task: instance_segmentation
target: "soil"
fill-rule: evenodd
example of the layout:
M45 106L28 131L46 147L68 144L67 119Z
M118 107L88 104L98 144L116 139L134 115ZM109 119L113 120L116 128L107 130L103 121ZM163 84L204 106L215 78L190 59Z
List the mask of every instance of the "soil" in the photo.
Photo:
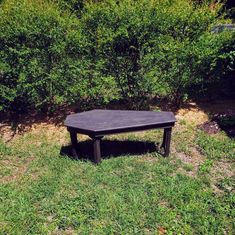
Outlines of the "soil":
M198 125L198 128L209 134L216 134L221 131L221 129L219 125L216 121L206 121L208 122L204 122L203 124Z
M209 134L216 134L221 131L223 131L231 138L235 138L235 116L233 113L229 112L222 112L224 113L219 113L214 115L211 119L210 121L207 121L202 124L198 125L197 127L202 130ZM226 120L230 120L230 123L225 123Z
M212 132L218 131L215 124L213 122L211 128L210 128L210 123L207 123L209 120L214 121L213 119L216 115L221 114L226 114L230 116L235 116L235 99L230 99L226 100L218 100L207 102L189 102L185 103L182 107L176 110L176 108L171 106L167 103L168 104L155 104L150 107L154 110L172 111L174 112L178 121L184 120L193 125L200 125L206 123L205 125L209 132ZM58 128L63 128L63 122L66 116L77 111L76 107L72 107L66 110L62 110L55 113L51 116L47 116L42 114L31 113L30 115L23 115L19 116L16 120L10 120L8 117L4 118L1 114L0 123L0 137L2 137L4 141L8 142L16 135L20 135L32 130L39 129L43 126L44 128L51 129L54 131ZM235 126L224 131L232 132L231 135L235 134ZM116 107L111 107L111 109L124 109L126 108L120 105ZM210 131L212 127L215 131ZM222 130L227 129L225 128L221 128ZM213 118L210 117L213 115Z

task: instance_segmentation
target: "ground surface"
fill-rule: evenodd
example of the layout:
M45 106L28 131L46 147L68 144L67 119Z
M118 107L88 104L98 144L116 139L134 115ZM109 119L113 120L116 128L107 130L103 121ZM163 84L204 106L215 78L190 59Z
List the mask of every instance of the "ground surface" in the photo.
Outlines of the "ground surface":
M87 161L76 161L60 155L61 150L69 145L69 136L63 125L49 123L49 120L41 120L35 124L23 121L13 134L8 123L1 123L0 160L0 234L235 234L235 140L228 137L224 131L211 135L200 130L197 126L208 120L211 115L220 112L235 112L235 106L233 101L198 104L191 103L176 112L178 121L173 131L172 150L170 157L165 159L152 150L161 140L162 131L156 130L105 137L103 145L105 159L98 167ZM90 154L91 144L85 136L79 135L83 155Z

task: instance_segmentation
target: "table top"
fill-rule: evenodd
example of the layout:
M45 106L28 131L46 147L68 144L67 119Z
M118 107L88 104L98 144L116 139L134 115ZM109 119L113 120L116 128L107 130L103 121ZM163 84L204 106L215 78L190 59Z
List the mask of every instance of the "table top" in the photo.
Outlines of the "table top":
M73 129L82 134L86 134L91 136L95 136L118 133L132 131L144 130L148 129L157 128L172 127L176 121L174 114L171 112L165 112L143 111L117 110L102 110L96 109L94 110L68 115L65 121L65 126L67 126L69 130Z

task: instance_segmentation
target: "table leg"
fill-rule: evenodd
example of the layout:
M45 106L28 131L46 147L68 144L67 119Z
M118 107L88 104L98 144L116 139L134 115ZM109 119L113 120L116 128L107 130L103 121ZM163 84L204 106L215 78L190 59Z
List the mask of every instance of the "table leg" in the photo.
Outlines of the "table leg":
M172 128L165 128L164 130L163 141L161 146L164 150L164 156L167 157L168 157L170 152L170 148L171 134Z
M73 158L74 156L77 160L78 158L77 150L76 150L78 142L77 137L77 133L75 132L70 131L70 135L72 146L72 150Z
M98 164L101 162L101 155L100 142L101 138L100 137L98 138L93 138L93 145L94 157L94 161L97 165Z

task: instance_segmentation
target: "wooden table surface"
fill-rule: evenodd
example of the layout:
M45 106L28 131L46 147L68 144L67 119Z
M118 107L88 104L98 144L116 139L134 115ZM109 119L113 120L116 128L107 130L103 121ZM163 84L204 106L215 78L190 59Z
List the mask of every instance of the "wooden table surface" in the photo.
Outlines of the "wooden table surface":
M143 111L115 110L100 110L98 109L85 112L74 114L68 115L65 121L65 125L69 128L75 129L78 133L94 136L111 134L123 132L134 131L165 127L168 125L173 126L176 121L173 112L165 112Z

